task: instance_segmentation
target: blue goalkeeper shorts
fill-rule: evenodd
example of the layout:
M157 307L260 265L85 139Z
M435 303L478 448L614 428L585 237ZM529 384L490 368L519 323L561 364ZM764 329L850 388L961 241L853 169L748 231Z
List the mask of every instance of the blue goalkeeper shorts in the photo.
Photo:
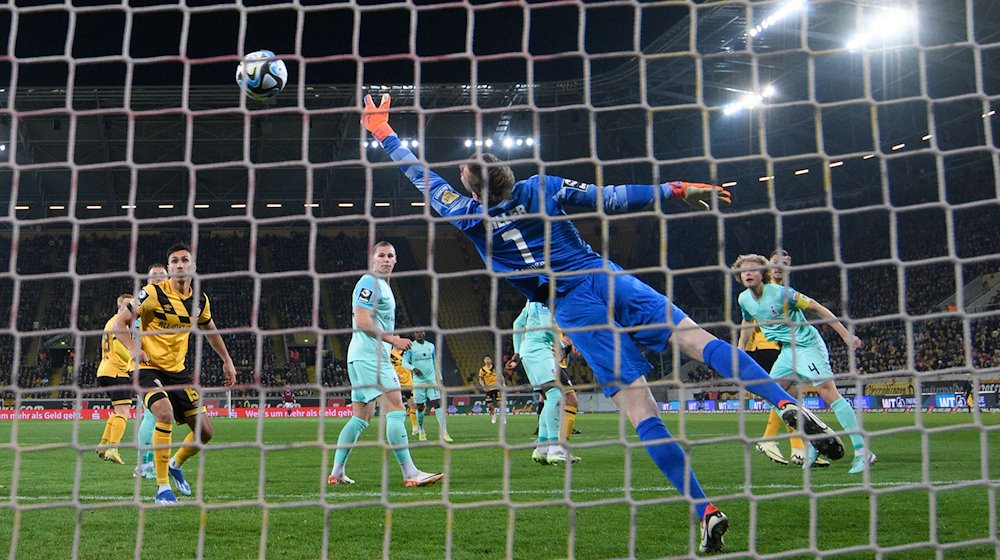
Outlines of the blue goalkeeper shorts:
M632 275L621 272L623 268L609 261L610 272L594 273L571 279L571 286L565 294L557 293L555 315L556 321L563 329L586 360L606 396L611 397L624 385L630 384L653 369L639 349L639 344L660 352L666 349L673 327L687 317L686 313L670 302L668 298ZM641 327L635 331L614 333L614 327ZM613 285L613 316L609 322L612 281ZM616 373L616 352L621 359ZM591 328L583 331L570 330L583 327Z

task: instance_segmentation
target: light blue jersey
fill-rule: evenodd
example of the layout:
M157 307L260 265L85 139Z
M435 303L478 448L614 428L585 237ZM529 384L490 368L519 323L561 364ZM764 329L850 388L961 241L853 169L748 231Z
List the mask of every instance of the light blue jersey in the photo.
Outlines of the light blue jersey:
M514 350L519 356L532 386L538 388L555 381L556 377L556 363L552 348L558 339L550 311L546 306L539 302L528 301L513 324L514 331L513 336Z
M409 349L403 354L403 359L412 365L412 369L417 369L422 373L418 375L414 371L414 385L432 385L436 383L436 372L435 368L436 352L434 344L426 340L423 342L413 341Z
M353 316L353 307L360 307L372 311L373 318L378 328L384 332L389 333L393 332L395 328L395 317L396 303L390 286L384 279L376 278L370 274L365 274L355 286L352 297L352 325L354 329L348 350L348 362L363 360L380 361L386 364L390 364L390 353L388 345L374 338L358 329L356 320Z
M522 356L529 355L543 355L552 356L554 345L557 339L551 314L548 308L543 303L528 301L514 322L513 344L515 352Z
M811 300L802 294L778 284L767 283L759 299L755 297L750 289L743 291L738 298L743 317L747 321L756 320L766 339L784 344L791 344L794 338L795 344L805 347L816 347L825 344L816 328L808 324L803 310L809 307Z

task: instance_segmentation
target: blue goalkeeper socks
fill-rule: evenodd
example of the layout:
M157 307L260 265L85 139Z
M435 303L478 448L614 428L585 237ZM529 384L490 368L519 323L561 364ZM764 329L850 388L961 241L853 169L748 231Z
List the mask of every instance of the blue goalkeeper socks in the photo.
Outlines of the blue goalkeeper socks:
M349 455L353 446L357 441L362 433L369 425L369 423L357 417L351 417L340 433L338 439L338 449L336 450L334 464L346 464Z
M745 351L737 350L739 380L751 382L746 385L747 390L763 398L776 406L783 401L794 401L795 399L778 385ZM733 346L727 342L717 339L708 343L703 350L703 361L725 377L734 378L732 354Z
M386 436L386 440L393 448L393 452L399 464L403 464L412 460L408 447L408 440L405 420L407 415L405 411L399 410L386 413L386 425L385 430Z
M652 444L645 447L657 467L661 470L680 493L684 496L685 474L685 454L681 446L675 441ZM645 442L669 439L671 435L660 417L652 416L641 422L636 428L637 433L641 441ZM692 468L689 478L689 496L697 501L696 506L698 519L703 519L706 508L710 504Z
M834 412L840 424L848 434L852 442L853 447L856 453L864 448L864 441L860 431L856 413L847 401L842 397L830 404L830 409Z
M422 409L418 409L416 414L417 418L417 424L420 430L423 430L424 422L424 413Z

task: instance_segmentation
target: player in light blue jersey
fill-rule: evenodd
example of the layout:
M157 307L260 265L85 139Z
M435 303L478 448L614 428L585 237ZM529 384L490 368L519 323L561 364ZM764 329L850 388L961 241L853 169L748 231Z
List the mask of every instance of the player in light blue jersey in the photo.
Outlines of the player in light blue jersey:
M557 364L554 353L558 338L550 311L542 302L528 301L513 323L513 341L515 354L508 363L516 368L516 362L521 362L533 388L545 395L542 411L538 416L538 438L536 447L532 454L532 459L540 464L555 465L564 464L568 461L577 462L579 458L572 455L560 444L560 404L562 394L557 382Z
M137 429L138 449L139 460L133 473L134 477L141 477L151 480L156 480L156 475L154 461L154 453L152 447L152 442L156 421L154 416L144 404L142 408L142 419ZM166 267L159 263L154 263L148 268L146 285L158 283L168 277ZM141 319L136 319L135 326L137 331L141 330Z
M708 500L693 472L686 467L685 452L666 429L645 377L653 368L640 351L639 344L664 352L672 341L685 356L708 363L725 377L739 376L750 390L781 408L783 420L794 427L800 424L823 454L835 460L843 456L843 445L833 432L814 415L796 405L793 398L776 383L749 356L702 329L667 298L594 251L582 238L563 208L574 206L613 214L645 209L678 197L697 209L708 210L713 197L729 202L730 193L712 185L678 182L655 185L623 185L600 187L550 175L515 181L512 170L491 154L484 154L482 160L460 165L461 182L471 196L460 193L436 173L426 168L401 141L388 123L390 97L384 94L377 108L367 95L361 121L415 186L426 195L430 206L463 232L475 246L491 271L501 275L532 301L554 301L554 318L589 364L604 392L624 411L657 466L682 494L689 497L702 525L700 551L721 551L728 522L726 516ZM629 328L623 335L618 329Z
M418 437L420 441L426 441L427 437L423 426L425 414L430 414L436 410L435 416L439 427L439 436L448 443L454 442L447 430L446 413L447 404L437 386L439 381L436 371L436 350L435 345L426 339L426 333L418 330L414 335L415 339L404 355L404 359L411 363L414 377L414 399L417 409Z
M388 281L396 263L396 251L390 243L383 241L374 246L370 255L371 273L363 275L356 285L352 294L353 332L348 351L348 372L352 388L352 416L340 433L332 471L328 478L329 485L356 483L344 473L352 448L373 417L377 400L385 420L386 441L392 448L402 472L405 486L428 486L442 479L442 473L428 473L418 470L410 457L405 421L406 415L402 399L399 379L391 363L389 346L405 351L410 346L411 340L394 335L396 302Z
M733 264L734 275L747 289L739 295L738 300L743 316L739 345L742 348L753 329L758 326L766 339L781 344L781 350L771 370L771 376L786 386L798 380L811 384L835 414L838 420L851 439L855 454L849 473L856 474L863 472L865 467L876 462L876 454L866 451L855 411L839 392L834 382L827 346L816 328L807 323L804 311L809 311L829 323L851 349L859 349L863 343L857 336L853 336L831 311L821 304L790 288L771 282L769 259L759 255L740 255ZM811 447L803 468L809 468L817 457Z

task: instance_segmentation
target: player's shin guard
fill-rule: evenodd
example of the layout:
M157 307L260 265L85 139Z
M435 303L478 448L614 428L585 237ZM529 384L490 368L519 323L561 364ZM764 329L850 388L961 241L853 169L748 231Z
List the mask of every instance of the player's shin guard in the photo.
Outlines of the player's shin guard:
M435 415L439 428L439 433L444 434L448 433L447 426L447 421L446 423L447 414L443 407L441 407L436 410Z
M554 441L558 441L560 435L559 426L559 408L561 393L557 387L551 387L545 393L545 399L541 417L546 428L549 440Z
M831 410L834 412L839 422L850 437L853 447L856 453L864 448L864 441L859 428L856 412L845 399L842 397L830 405Z
M138 442L142 453L141 464L152 463L154 460L154 454L151 448L152 444L154 430L156 423L155 416L146 408L144 412L142 421L138 428Z
M785 391L743 350L737 350L738 366L738 372L733 371L733 346L727 342L717 339L707 343L703 350L703 361L717 371L724 377L733 378L737 373L740 380L754 382L747 384L746 389L775 405L783 401L795 401L792 397Z
M362 433L370 424L358 417L352 417L340 432L338 439L338 448L335 454L335 464L346 464L349 455L353 446L357 441Z
M577 407L565 406L564 409L565 413L563 416L561 430L564 441L569 441L572 435L574 430L577 411Z
M385 428L386 440L393 448L393 452L399 464L403 464L412 460L408 447L408 440L407 431L405 423L406 413L402 410L389 412L385 415L386 419L386 424Z
M685 493L685 453L676 441L651 444L646 446L647 451L657 466L667 477L683 496ZM640 439L644 442L669 439L671 435L662 421L658 416L653 416L641 422L636 429ZM692 469L688 478L689 490L689 496L699 502L696 506L697 514L699 519L704 517L705 511L709 504L697 478Z
M173 456L173 460L176 468L180 468L188 459L198 453L200 448L193 431L187 434L182 445Z
M169 479L168 470L171 450L170 450L172 435L172 424L168 423L156 422L155 424L152 442L154 449L154 459L157 484L162 485L169 484Z

